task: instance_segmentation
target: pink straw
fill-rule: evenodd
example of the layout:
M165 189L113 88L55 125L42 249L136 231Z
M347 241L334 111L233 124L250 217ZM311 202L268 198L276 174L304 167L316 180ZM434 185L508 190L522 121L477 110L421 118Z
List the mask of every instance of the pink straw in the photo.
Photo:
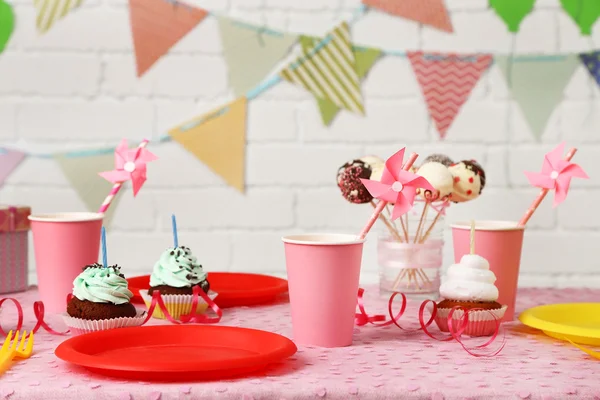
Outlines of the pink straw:
M520 221L519 220L518 226L521 227L525 226L526 224L532 216L535 211L544 199L547 194L549 190L544 188L540 192L539 194L530 207L525 213ZM571 148L565 157L565 161L570 161L578 150L575 148Z
M117 194L121 188L124 182L115 183L112 188L108 196L106 197L99 210L98 213L103 214L105 213L111 204ZM138 146L138 151L146 147L149 141L148 139L144 139Z
M389 203L385 201L380 201L369 219L359 235L359 239L364 239L374 224L385 207ZM412 153L406 163L404 165L402 169L406 171L410 169L418 157L418 153Z

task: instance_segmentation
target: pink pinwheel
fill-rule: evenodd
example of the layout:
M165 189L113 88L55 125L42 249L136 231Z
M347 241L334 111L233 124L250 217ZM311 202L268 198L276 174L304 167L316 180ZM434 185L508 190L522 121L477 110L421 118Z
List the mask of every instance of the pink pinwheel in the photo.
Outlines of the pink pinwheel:
M138 193L146 179L146 163L153 161L159 158L143 147L139 147L134 149L129 149L127 145L127 140L123 139L115 151L115 170L99 173L100 176L113 183L123 183L131 179L134 197Z
M553 206L555 207L565 200L569 189L571 178L575 177L587 179L587 175L581 167L562 158L565 146L562 142L554 149L545 155L541 173L529 172L525 172L529 182L533 185L541 188L555 191Z
M403 170L403 161L405 149L403 148L386 161L384 170L380 181L361 179L361 181L373 197L389 203L394 203L392 215L393 220L398 218L410 210L413 206L417 189L420 188L435 191L434 187L424 178L413 173Z

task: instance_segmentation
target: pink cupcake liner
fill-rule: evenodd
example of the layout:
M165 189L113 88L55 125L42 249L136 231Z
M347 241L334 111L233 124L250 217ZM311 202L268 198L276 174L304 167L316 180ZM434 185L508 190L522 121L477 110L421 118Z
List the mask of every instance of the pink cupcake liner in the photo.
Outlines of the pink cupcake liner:
M92 332L113 329L139 326L143 325L146 320L147 315L146 311L138 310L136 317L126 317L98 320L88 320L72 317L67 314L63 314L63 320L73 335L79 335Z
M497 321L502 319L507 309L507 306L503 306L502 308L494 310L476 311L469 311L467 325L463 333L465 335L476 337L487 336L492 336L496 332L497 326ZM444 308L438 308L435 321L441 332L449 332L448 317L452 309ZM456 310L452 316L453 321L457 321L453 325L458 329L462 324L461 319L464 314L464 310ZM432 307L431 305L430 310L431 312Z

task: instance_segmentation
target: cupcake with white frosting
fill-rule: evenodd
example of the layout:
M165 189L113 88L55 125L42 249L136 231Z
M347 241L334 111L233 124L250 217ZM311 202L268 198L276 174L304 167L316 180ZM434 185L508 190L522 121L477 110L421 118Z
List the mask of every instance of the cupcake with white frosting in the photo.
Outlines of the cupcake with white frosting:
M194 298L194 288L199 288L197 302L196 313L203 313L209 307L203 296L207 296L211 300L217 297L217 293L210 291L210 285L208 281L208 276L189 248L184 246L179 246L166 249L155 264L150 279L150 289L146 291L142 290L140 294L149 309L151 306L153 293L159 292L167 310L171 317L178 319L183 315L191 314ZM160 307L155 307L152 317L165 319L166 317Z
M453 319L457 328L461 325L460 321L465 311L468 312L468 322L464 334L472 336L492 336L497 328L497 324L503 317L507 307L497 302L499 295L498 289L495 285L496 277L489 267L489 262L484 258L475 254L467 254L462 257L460 263L451 265L448 270L445 282L440 286L440 295L442 299L438 304L438 311L436 315L436 322L441 331L448 332L448 316L454 308Z

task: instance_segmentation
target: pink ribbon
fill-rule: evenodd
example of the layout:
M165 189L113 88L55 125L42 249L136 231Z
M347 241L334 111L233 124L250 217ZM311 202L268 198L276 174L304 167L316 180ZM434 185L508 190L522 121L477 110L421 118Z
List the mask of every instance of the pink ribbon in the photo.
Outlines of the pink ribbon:
M421 305L419 309L419 320L420 328L413 330L408 330L399 325L399 320L406 310L407 302L406 296L402 293L398 292L394 292L391 296L388 302L388 312L391 319L386 321L385 315L377 315L369 316L366 312L364 305L364 289L359 288L357 302L359 313L355 313L355 325L362 326L369 324L380 327L387 326L393 324L402 330L408 332L415 332L421 330L432 339L440 341L447 341L456 340L467 353L476 357L492 357L498 355L502 350L506 343L506 337L503 330L503 340L499 348L488 352L479 352L479 350L484 349L494 342L498 335L500 330L500 321L490 310L476 309L467 310L460 307L454 307L450 312L448 316L448 324L450 336L445 338L437 338L426 329L434 322L437 311L437 304L432 300L425 300ZM487 311L493 316L496 323L496 328L493 335L485 343L468 348L461 338L469 322L469 313L482 310ZM400 310L395 316L393 312L393 301L397 295L402 295L402 305ZM433 305L433 310L429 318L426 322L424 316L427 304L431 302ZM458 321L453 319L454 311L463 310L464 314Z
M223 312L209 296L196 285L193 289L193 297L192 306L190 314L182 315L179 321L172 317L168 311L159 291L153 292L152 301L142 325L146 324L150 319L157 305L168 320L174 324L197 323L219 323L222 317ZM54 335L67 335L70 331L60 332L53 329L45 322L45 310L43 302L37 301L33 303L33 312L37 322L31 332L35 333L41 328ZM9 301L13 303L17 310L17 323L14 330L19 330L23 329L24 313L22 306L18 300L14 298L2 298L0 301L0 311L5 302ZM212 317L195 312L199 301L199 296L203 299L213 311L216 316ZM4 336L7 335L0 324L0 334ZM72 294L67 295L67 302L72 298Z

